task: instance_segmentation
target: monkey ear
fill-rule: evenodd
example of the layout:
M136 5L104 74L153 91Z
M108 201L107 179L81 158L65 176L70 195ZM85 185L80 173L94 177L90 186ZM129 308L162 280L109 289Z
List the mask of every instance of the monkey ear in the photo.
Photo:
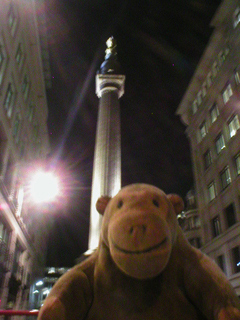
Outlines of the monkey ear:
M108 203L111 199L111 197L107 196L102 196L97 200L96 207L97 211L102 215L103 215Z
M175 194L168 194L167 197L168 199L172 204L175 210L176 215L177 215L183 211L184 207L184 202L183 200L179 195Z

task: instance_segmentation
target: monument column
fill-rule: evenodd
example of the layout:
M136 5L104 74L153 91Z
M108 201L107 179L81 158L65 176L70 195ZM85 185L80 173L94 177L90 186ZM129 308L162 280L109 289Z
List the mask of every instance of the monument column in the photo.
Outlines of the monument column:
M124 88L125 76L121 74L119 63L117 59L116 42L113 37L108 39L105 60L102 64L99 71L96 76L96 93L99 98L99 106L96 137L93 169L90 222L89 239L89 250L93 250L98 246L101 224L101 217L95 207L97 199L102 195L114 196L121 189L121 143L120 120L120 110L119 99L124 93Z

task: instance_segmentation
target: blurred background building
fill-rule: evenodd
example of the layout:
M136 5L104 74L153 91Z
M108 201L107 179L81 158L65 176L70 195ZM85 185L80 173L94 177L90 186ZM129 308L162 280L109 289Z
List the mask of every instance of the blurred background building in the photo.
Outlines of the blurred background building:
M178 108L177 112L187 127L186 132L190 142L195 185L196 202L201 223L201 227L195 235L197 247L201 244L201 250L214 259L223 270L236 290L240 297L240 129L239 120L240 108L240 1L232 0L224 0L218 9L210 24L214 29L209 42ZM191 214L189 226L195 218L198 221L195 211L189 210L186 214L187 219ZM192 231L186 230L187 235Z
M31 207L24 190L27 178L28 166L37 161L41 162L45 160L49 152L49 144L47 124L48 110L45 89L51 85L50 79L46 39L44 32L44 16L38 16L43 19L38 22L36 16L36 4L40 8L43 4L39 1L1 0L0 7L0 300L0 309L10 308L19 309L28 308L30 286L33 281L43 274L45 259L47 231L47 225L43 225L43 218L38 216L36 211Z

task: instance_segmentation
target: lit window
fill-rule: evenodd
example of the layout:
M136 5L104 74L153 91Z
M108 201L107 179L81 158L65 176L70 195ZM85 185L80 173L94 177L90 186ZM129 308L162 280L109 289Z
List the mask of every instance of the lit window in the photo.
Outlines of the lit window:
M3 223L0 219L0 241L1 245L3 242L6 246L8 244L9 236L9 230L6 225L7 224ZM0 256L1 258L1 254ZM6 247L7 249L7 246Z
M235 159L235 163L236 167L237 175L240 175L240 153L236 155Z
M236 135L237 131L240 127L239 122L238 115L236 115L232 118L231 119L228 124L230 138Z
M213 236L216 237L221 234L221 227L220 218L221 217L217 216L216 217L212 219L212 224Z
M225 104L229 101L230 97L234 94L233 93L232 89L231 84L228 84L226 88L225 89L222 94L223 100Z
M225 147L225 143L224 138L222 133L220 134L219 134L216 140L216 149L218 155Z
M231 178L230 171L228 166L227 166L221 171L220 175L222 187L222 189L225 189L231 182Z
M206 122L205 121L201 124L200 129L200 134L201 138L204 138L205 137L207 133Z
M215 199L216 195L215 186L214 182L212 182L208 185L208 189L209 201L213 201L211 200Z
M206 170L209 166L210 166L212 162L212 158L210 150L207 150L204 154L204 166Z
M235 70L234 73L235 80L237 85L239 85L240 83L240 75L238 70Z
M210 112L211 122L214 123L217 119L218 115L219 117L219 112L218 108L216 104L214 104L210 110Z
M202 97L205 97L207 92L207 85L206 81L205 81L202 86Z
M229 228L235 224L236 223L236 219L235 210L233 203L232 202L229 206L224 209L225 216L228 228Z
M235 11L233 17L233 24L234 28L236 28L240 21L240 8L238 7Z
M14 101L14 91L12 83L9 83L7 89L6 96L5 94L4 106L7 113L7 116L10 118L12 114Z
M192 105L192 111L194 115L197 111L198 109L198 104L197 100L194 100L193 104Z
M202 93L200 90L197 95L197 100L199 106L202 102Z
M234 273L236 273L240 272L240 247L238 246L232 249L232 254L234 266Z

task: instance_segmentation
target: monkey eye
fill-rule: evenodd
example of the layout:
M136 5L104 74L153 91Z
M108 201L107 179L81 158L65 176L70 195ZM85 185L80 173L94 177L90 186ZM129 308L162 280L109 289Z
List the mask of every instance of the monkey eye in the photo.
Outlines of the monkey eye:
M159 204L158 200L154 199L152 201L154 205L154 206L159 207Z
M123 201L121 200L120 199L117 205L117 209L118 207L120 209L123 205Z

